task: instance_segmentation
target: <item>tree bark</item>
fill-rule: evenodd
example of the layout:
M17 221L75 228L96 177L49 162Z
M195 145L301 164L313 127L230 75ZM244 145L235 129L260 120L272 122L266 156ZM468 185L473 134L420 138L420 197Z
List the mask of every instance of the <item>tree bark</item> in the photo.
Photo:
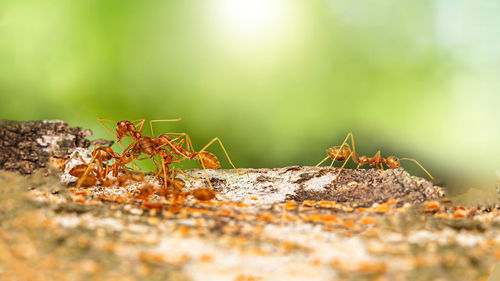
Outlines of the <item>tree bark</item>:
M51 157L61 157L69 153L77 147L88 148L90 143L86 138L92 135L91 130L85 130L79 127L70 127L66 122L55 120L31 121L20 121L0 120L0 169L19 172L22 174L30 174L39 169L46 168Z

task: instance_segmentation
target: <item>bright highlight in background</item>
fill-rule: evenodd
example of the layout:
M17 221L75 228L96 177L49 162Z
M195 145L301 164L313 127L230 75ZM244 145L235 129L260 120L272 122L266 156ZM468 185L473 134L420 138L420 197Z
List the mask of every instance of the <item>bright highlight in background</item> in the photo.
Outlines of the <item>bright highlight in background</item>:
M279 27L283 20L283 14L286 6L284 1L280 0L217 0L215 4L216 15L218 22L226 31L230 32L233 36L242 38L257 37L275 32Z

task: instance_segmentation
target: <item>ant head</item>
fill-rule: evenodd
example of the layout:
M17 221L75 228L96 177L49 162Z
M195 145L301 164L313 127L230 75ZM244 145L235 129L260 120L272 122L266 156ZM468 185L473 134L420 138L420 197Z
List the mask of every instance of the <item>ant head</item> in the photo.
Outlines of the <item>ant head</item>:
M348 159L351 153L351 151L349 147L345 146L336 146L338 147L334 147L327 150L327 153L331 158L336 160L337 161L344 161Z
M126 120L122 120L122 121L117 122L117 128L118 126L117 130L127 130L131 125L133 128L134 124L133 126L132 122Z
M387 166L389 166L391 168L399 168L400 166L400 162L399 158L398 158L394 156L389 156L388 158L387 156L385 163L386 161Z

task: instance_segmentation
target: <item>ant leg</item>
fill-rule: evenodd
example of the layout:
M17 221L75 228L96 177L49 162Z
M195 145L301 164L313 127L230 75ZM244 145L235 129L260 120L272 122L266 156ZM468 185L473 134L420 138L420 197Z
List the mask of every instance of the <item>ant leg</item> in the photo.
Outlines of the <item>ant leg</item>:
M328 156L327 156L316 165L315 167L318 167L324 162L330 158L329 154Z
M181 155L185 158L183 159L191 159L190 156L192 153L188 152L190 155L186 155L186 152L180 151L183 149L179 150L173 143L174 141L178 139L178 138L173 139L175 140L168 140L164 139L161 141L166 142L159 147L162 147L168 145L174 151L179 155Z
M403 160L412 161L416 163L429 177L431 180L435 180L434 179L431 175L417 160L410 158L401 158L398 160Z
M190 139L189 135L186 134L185 138L187 143L186 146L187 146L187 150L190 151L194 151L194 150L191 139Z
M92 165L96 158L97 154L98 153L94 153L93 157L92 158L87 166L87 168L81 178L77 181L77 185L76 188L78 189L84 181L86 177L89 173L91 169Z
M337 180L339 176L346 164L353 154L352 150L351 153L350 153L348 158L343 162L345 163L341 166L339 171L332 182L333 183L335 183Z
M168 189L168 187L167 173L165 167L165 163L162 157L161 159L162 163L162 167L164 178L164 188L166 193ZM174 204L175 202L175 197L174 199Z
M73 159L77 156L82 162L83 164L87 165L87 163L86 162L78 152L74 152L76 153L72 155L74 156L71 156L68 160L67 159L64 163L60 164L59 168L63 168L64 169L67 164Z
M179 168L177 167L175 168L177 172L178 170L186 179L189 183L191 187L194 187L193 183L188 179L190 178L194 178L192 177L187 175Z
M238 169L235 166L231 160L226 150L221 141L218 137L216 137L213 139L198 152L199 153L200 153L206 150L210 145L216 141L219 143L225 154L232 167L234 168L239 175L243 175L248 173L244 172L245 173L240 173ZM202 162L201 160L200 162Z
M100 156L99 151L103 151L107 153L110 155L107 151L103 149L103 146L96 144L92 153L92 158L88 165L88 166L87 170L92 165L96 158L99 163L100 163L97 169L97 173L95 170L94 173L95 174L97 179L97 175L102 176L103 171L102 162L103 162ZM84 161L81 157L79 158L83 161ZM108 175L107 174L103 176L105 177ZM110 156L113 157L113 155Z
M159 169L157 166L157 169L155 171L156 173L154 177L150 177L150 178L147 183L154 182L161 172L162 172L163 168ZM159 172L156 172L157 171Z
M134 126L137 127L140 123L140 126L138 132L141 133L142 133L142 132L146 119L140 119L136 120L130 122L133 123L140 122L136 125Z
M211 184L208 174L203 161L203 156L201 155L197 156L200 157L200 162L202 166L207 180L210 187L210 189L214 190L212 185Z
M153 130L153 122L176 122L182 120L182 118L177 118L175 119L159 120L150 120L151 136L153 137L155 136Z
M161 170L158 166L158 165L155 160L153 156L149 157L152 158L153 164L154 162L156 169L154 170L159 172L154 176L156 177L151 178L151 176L147 183L149 183L152 178L153 183L154 181L159 174ZM160 158L161 158L161 156L157 156ZM160 160L163 162L163 159ZM145 159L147 159L146 157Z

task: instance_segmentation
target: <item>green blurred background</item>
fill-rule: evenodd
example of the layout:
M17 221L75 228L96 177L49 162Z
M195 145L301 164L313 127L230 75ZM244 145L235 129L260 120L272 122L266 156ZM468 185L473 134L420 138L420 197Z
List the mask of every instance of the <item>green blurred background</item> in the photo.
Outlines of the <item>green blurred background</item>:
M117 120L184 118L181 122L156 125L158 132L188 132L198 150L215 136L220 136L237 167L277 167L289 165L314 165L325 156L325 149L340 144L347 133L352 131L356 137L358 153L371 156L380 148L383 156L394 155L417 159L456 196L467 196L471 190L479 190L493 200L500 164L500 1L432 0L343 1L243 0L184 1L35 1L1 0L0 5L0 119L62 119L73 125L92 129L96 138L113 138L97 123L97 117ZM426 176L412 162L402 164L416 175ZM213 149L226 167L230 167L215 144Z

